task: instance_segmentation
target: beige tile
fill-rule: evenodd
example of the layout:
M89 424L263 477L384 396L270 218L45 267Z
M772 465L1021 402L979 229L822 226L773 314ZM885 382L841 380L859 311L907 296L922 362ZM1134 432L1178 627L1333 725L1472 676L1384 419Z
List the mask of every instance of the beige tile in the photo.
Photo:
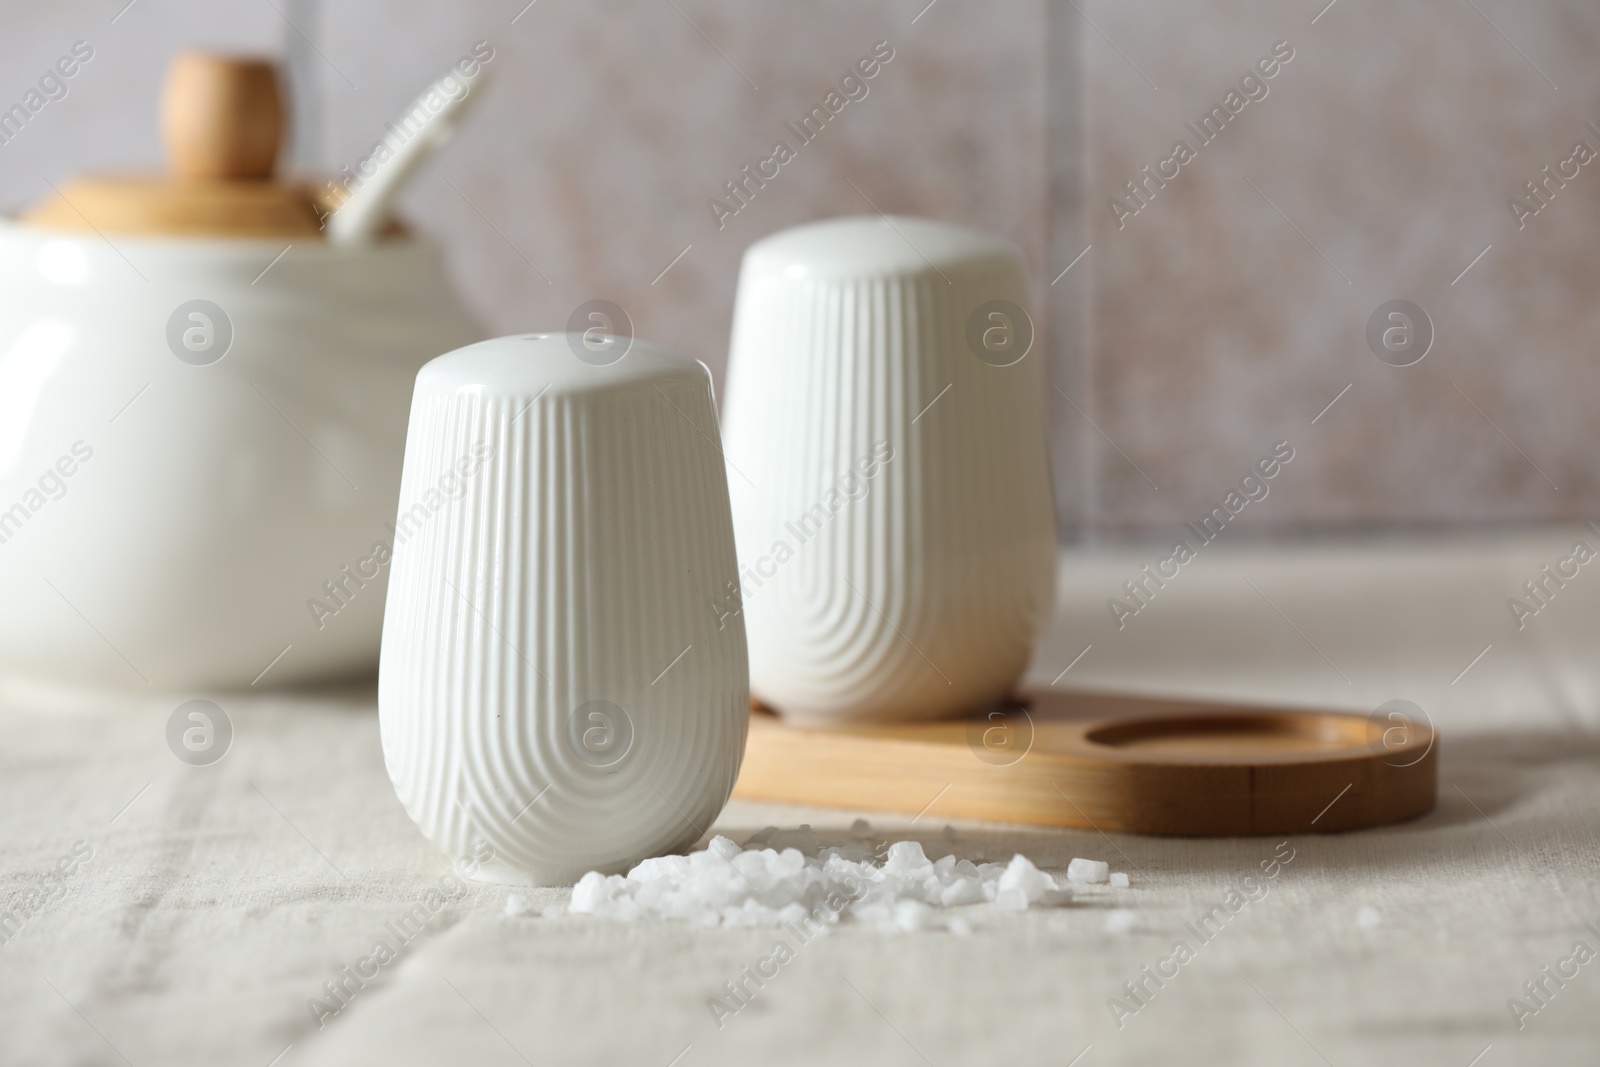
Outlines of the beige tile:
M1600 38L1600 11L1574 3L1395 6L1344 1L1310 24L1318 8L1252 2L1087 6L1086 11L1127 57L1096 36L1088 40L1089 210L1096 250L1092 326L1094 417L1159 490L1102 441L1096 523L1104 532L1162 532L1205 510L1276 440L1291 440L1298 454L1265 501L1246 510L1240 527L1258 532L1464 522L1508 523L1592 513L1600 499L1595 405L1600 387L1587 355L1600 339L1593 294L1600 277L1591 242L1600 198L1600 166L1587 168L1519 233L1505 200L1580 138L1600 149L1600 133L1584 128L1600 77L1589 57ZM1119 231L1106 202L1140 167L1164 156L1186 129L1280 38L1290 41L1296 56L1222 134ZM1422 363L1399 369L1378 362L1363 339L1369 314L1390 298L1411 298L1430 313L1437 339ZM1451 281L1490 244L1494 248L1454 286ZM1348 384L1352 388L1313 426L1310 421Z

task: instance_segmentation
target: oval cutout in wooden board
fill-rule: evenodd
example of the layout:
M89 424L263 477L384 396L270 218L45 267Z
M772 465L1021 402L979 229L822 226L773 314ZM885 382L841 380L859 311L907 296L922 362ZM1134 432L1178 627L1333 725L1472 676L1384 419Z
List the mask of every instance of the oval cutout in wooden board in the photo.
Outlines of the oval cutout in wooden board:
M1436 804L1437 744L1431 724L1413 718L1079 695L1036 695L968 720L817 729L789 727L768 711L754 710L746 753L734 795L749 799L1039 825L1176 836L1241 836L1343 831L1391 823L1424 814Z

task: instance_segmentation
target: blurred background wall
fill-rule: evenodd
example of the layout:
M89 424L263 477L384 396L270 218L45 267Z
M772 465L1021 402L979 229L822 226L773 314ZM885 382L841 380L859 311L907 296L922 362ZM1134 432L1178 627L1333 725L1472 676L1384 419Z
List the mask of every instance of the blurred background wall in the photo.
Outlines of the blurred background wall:
M463 133L404 200L410 221L445 245L467 295L496 332L560 328L577 305L601 296L625 307L636 330L723 367L739 256L748 243L778 228L833 215L881 211L938 217L1001 233L1019 245L1034 281L1035 315L1051 366L1054 466L1067 540L1163 540L1216 505L1257 460L1287 441L1295 457L1238 520L1237 537L1481 528L1600 514L1597 219L1600 167L1572 162L1577 141L1600 151L1600 7L1577 0L1278 1L816 0L451 0L66 0L8 9L0 53L0 102L9 107L78 39L95 50L68 90L0 149L0 206L15 212L71 173L160 166L155 107L167 58L187 45L276 53L289 63L297 116L292 164L317 174L355 165L417 91L482 39L493 46L492 85ZM1401 368L1378 360L1368 342L1368 319L1396 298L1421 306L1434 334L1425 359ZM814 140L802 146L789 132L880 41L894 56ZM782 140L797 156L733 215L717 218L707 205ZM1208 142L1202 119L1219 106L1228 119ZM1287 53L1268 79L1255 64ZM1181 139L1194 158L1167 165Z

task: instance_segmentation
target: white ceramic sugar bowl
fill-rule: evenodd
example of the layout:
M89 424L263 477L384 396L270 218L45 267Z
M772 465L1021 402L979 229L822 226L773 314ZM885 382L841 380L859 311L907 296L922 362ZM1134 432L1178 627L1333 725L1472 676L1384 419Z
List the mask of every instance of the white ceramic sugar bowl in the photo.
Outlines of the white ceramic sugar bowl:
M716 607L738 574L710 375L701 363L658 345L572 333L499 338L432 360L418 375L406 449L379 675L380 728L386 765L403 805L426 835L455 858L490 856L476 877L503 884L569 884L588 870L613 871L694 842L722 810L738 773L748 724L748 672L743 622Z
M1020 256L1004 241L945 224L913 218L840 218L784 230L751 246L744 259L736 305L724 421L754 694L792 720L803 722L930 719L965 714L1006 695L1022 675L1054 597L1055 535L1043 416L1044 352L1034 341Z
M16 220L0 218L0 678L133 690L249 689L370 673L377 657L386 563L411 387L424 361L484 335L449 279L440 248L395 231L354 247L328 241L319 226L317 190L272 176L282 111L270 64L233 57L195 55L175 61L164 106L171 174L74 178Z
M401 238L360 250L231 238L117 236L115 250L96 237L0 222L0 387L0 672L81 684L128 689L267 686L369 670L377 657L384 572L368 563L365 578L349 578L390 534L411 380L427 358L482 335L450 285L439 250L429 242Z

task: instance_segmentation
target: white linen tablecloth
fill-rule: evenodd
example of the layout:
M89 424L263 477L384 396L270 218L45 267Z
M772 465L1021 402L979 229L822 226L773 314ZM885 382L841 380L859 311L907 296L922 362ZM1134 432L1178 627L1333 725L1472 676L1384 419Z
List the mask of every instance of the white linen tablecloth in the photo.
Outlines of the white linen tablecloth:
M1118 630L1103 602L1158 552L1071 553L1062 567L1062 609L1029 677L1032 684L1370 709L1396 696L1421 704L1444 733L1439 805L1431 815L1394 828L1290 839L1293 860L1207 942L1187 929L1280 849L1276 839L1181 840L958 823L951 842L936 806L921 818L731 802L715 829L738 839L766 825L810 825L839 839L864 814L882 837L918 837L929 851L1004 860L1019 850L1060 877L1071 856L1099 857L1133 876L1130 890L1094 890L1070 906L1015 913L969 907L973 933L891 934L848 924L808 943L720 1029L706 1002L771 948L776 932L504 914L507 889L476 885L440 911L335 1015L308 1008L451 869L402 813L383 769L371 689L219 696L237 730L227 757L209 768L181 764L166 747L165 722L182 695L66 696L12 684L0 699L0 896L15 917L0 924L0 1065L179 1065L642 1064L1150 1064L1594 1064L1600 1061L1600 959L1575 963L1575 942L1600 952L1600 668L1600 573L1586 570L1519 631L1504 602L1581 533L1555 530L1492 541L1213 551ZM1160 985L1142 975L1186 941L1193 957ZM1112 907L1135 910L1133 930L1107 932ZM565 901L566 889L529 892L537 906ZM1128 981L1143 981L1141 1003L1126 998ZM1527 982L1544 982L1543 1005L1528 996ZM1511 997L1539 1010L1512 1016Z

